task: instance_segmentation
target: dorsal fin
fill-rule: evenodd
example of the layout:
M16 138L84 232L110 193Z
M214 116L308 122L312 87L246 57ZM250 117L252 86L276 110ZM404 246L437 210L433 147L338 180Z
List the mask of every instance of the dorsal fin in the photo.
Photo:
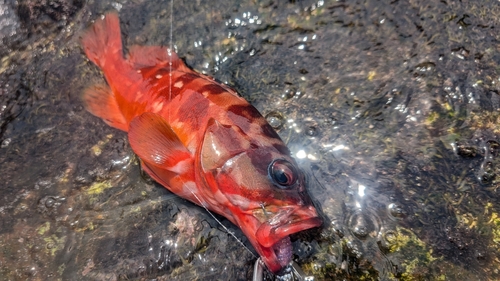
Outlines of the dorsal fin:
M178 169L183 169L183 165L177 165L181 162L187 159L191 159L191 154L183 144L167 122L158 114L150 112L146 112L141 115L134 118L130 123L128 136L130 144L134 152L146 163L168 170L178 173L183 172Z
M164 67L168 67L170 62L172 62L172 69L183 71L189 70L182 60L178 57L176 53L172 51L169 51L169 48L160 46L142 46L134 45L129 48L129 53L128 58L134 67L138 69L145 67L156 66L160 65Z

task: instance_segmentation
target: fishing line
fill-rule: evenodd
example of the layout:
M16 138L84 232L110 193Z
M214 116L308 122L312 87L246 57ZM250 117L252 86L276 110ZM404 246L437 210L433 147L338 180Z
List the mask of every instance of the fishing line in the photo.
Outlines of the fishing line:
M246 250L251 254L253 258L257 258L250 249L244 245L244 243L231 231L218 220L215 216L205 205L201 200L186 182L183 181L183 185L186 186L196 199L198 201L199 205L203 207L218 224L223 228L225 232L229 234ZM170 31L169 38L170 36L169 48L167 48L168 52L169 60L169 102L172 98L172 59L173 37L173 16L174 18L173 4L174 0L170 0L170 8L171 12L170 19ZM168 119L170 122L170 111L168 111ZM211 12L213 15L213 11L211 7Z
M186 182L183 179L183 185L188 188L190 192L191 192L198 202L200 206L202 206L218 224L224 229L226 233L230 234L237 242L251 254L253 258L257 258L256 257L251 250L246 247L243 242L236 237L236 235L225 226L221 223L221 221L217 219L214 215L205 205L201 200Z
M170 17L170 32L169 36L170 38L169 47L167 48L168 52L169 60L169 102L171 102L172 98L172 58L173 38L173 13L174 15L173 8L173 4L174 0L171 0L170 3L171 14ZM168 112L168 120L170 123L170 109Z

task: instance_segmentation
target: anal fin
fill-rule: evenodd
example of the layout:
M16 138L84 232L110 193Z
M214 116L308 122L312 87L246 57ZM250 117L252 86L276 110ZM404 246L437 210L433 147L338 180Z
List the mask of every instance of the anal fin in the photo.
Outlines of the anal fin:
M110 88L106 85L102 85L98 84L87 88L84 92L83 99L87 110L96 116L101 118L109 125L113 127L124 131L128 131L128 125L118 105L115 97L113 93Z

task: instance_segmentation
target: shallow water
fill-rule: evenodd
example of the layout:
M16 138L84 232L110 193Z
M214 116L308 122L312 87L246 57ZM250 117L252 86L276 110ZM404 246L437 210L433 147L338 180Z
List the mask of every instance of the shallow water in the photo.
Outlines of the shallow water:
M310 191L327 219L324 227L293 236L295 257L306 273L318 280L499 280L500 217L499 186L500 57L498 32L500 5L495 1L285 1L217 1L174 1L172 41L177 52L188 65L232 86L265 115L294 153L303 169L309 173ZM175 196L141 176L139 165L127 142L126 136L85 111L79 98L84 88L103 80L101 73L84 57L78 38L94 18L111 9L119 9L124 45L169 45L171 10L169 1L0 1L0 56L0 182L0 280L107 280L136 279L151 280L247 280L251 275L256 257L223 229L205 210ZM222 218L222 223L249 247L241 231Z

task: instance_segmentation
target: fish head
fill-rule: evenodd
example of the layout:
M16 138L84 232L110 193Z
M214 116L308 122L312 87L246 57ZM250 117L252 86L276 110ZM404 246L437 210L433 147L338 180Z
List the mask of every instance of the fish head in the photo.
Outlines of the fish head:
M215 121L207 131L201 148L200 161L203 180L218 204L224 206L224 210L218 210L225 216L241 228L270 271L277 273L290 262L292 257L292 248L289 235L321 225L322 221L319 215L306 191L306 183L304 175L299 168L286 147L276 134L265 139L256 137L252 138L235 126L228 126L222 125Z

